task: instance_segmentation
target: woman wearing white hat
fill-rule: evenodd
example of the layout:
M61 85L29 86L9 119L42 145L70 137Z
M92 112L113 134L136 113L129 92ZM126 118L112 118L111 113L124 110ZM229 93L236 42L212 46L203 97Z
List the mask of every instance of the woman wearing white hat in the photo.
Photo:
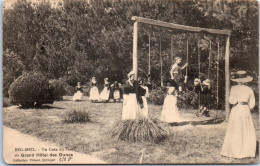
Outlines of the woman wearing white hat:
M136 117L138 109L137 97L138 87L138 82L134 80L135 76L135 74L132 70L128 75L128 79L125 84L123 88L123 99L122 116L122 120L135 119L136 119Z
M231 74L231 80L238 83L238 85L236 85L231 88L229 100L230 104L234 105L231 110L226 134L222 148L221 155L228 157L236 158L255 157L256 149L256 138L255 131L251 115L250 110L254 108L255 104L255 98L253 90L249 87L243 84L253 80L252 76L247 76L245 71L238 71Z

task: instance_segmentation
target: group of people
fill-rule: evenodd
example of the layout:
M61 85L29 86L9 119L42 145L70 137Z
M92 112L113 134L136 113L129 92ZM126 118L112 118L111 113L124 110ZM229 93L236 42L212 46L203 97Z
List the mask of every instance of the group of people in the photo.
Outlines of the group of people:
M221 155L236 158L255 157L256 147L256 138L255 131L250 111L255 105L255 99L253 90L244 84L253 80L252 76L247 76L246 71L239 71L231 73L231 80L239 85L232 86L230 93L229 101L233 106L229 117L227 130L221 152ZM149 87L147 83L148 81L145 83L143 78L139 77L135 80L135 74L132 70L128 75L128 79L123 87L123 97L122 116L122 120L127 120L131 119L144 118L148 118L148 112L147 97L149 97ZM175 59L175 63L170 70L171 80L167 82L166 88L167 92L164 102L161 115L161 121L169 123L180 122L181 118L178 110L177 103L178 97L182 91L182 84L187 81L187 76L182 77L181 71L189 64L186 64L182 67L178 66L181 62L181 58L177 57ZM202 81L198 78L195 78L194 83L194 90L197 94L200 105L198 113L195 115L200 116L204 115L208 117L209 115L209 106L211 95L211 83L209 79L206 79ZM92 77L92 87L90 91L90 100L95 101L103 100L105 101L109 100L109 96L111 88L113 89L114 99L120 99L120 93L119 86L121 85L116 82L114 84L110 85L107 78L104 79L104 88L100 94L99 94L95 77ZM76 88L77 91L72 100L82 97L82 89L79 82Z
M145 98L149 97L149 84L144 84L143 79L139 76L136 82L135 78L135 74L132 70L128 75L128 79L124 86L123 95L122 120L131 119L135 119L138 117L148 117L148 112L147 99ZM177 99L179 94L182 90L182 82L185 81L182 76L182 70L189 64L185 64L182 68L179 65L182 59L180 57L176 57L175 62L170 71L171 76L171 80L167 82L166 90L166 94L161 115L161 121L169 123L177 122L181 121L177 105ZM149 82L149 76L146 81ZM184 77L185 79L188 77Z
M95 77L92 77L91 82L91 86L89 99L93 102L97 102L99 101L104 102L108 102L110 99L112 95L114 102L119 101L120 103L121 99L120 88L121 84L120 84L116 81L111 85L107 78L104 79L104 87L100 94L97 86L97 82ZM76 88L76 92L73 97L73 101L80 101L83 95L83 92L82 87L80 84L80 82L78 82Z
M255 99L253 90L244 84L253 80L252 76L247 76L245 71L238 71L231 74L231 80L239 85L232 86L230 93L229 101L232 106L225 138L221 151L221 156L236 158L255 157L256 151L256 138L255 131L250 111L255 105ZM132 70L128 75L128 79L125 85L123 97L122 120L141 118L148 116L148 110L146 98L147 88L145 88L139 80L135 81L135 74ZM186 63L184 67L179 67L178 64L182 61L179 57L178 60L177 65L173 65L171 72L171 80L167 84L167 94L164 100L164 103L160 120L169 123L181 121L177 105L177 98L180 92L182 91L181 84L182 77L180 77L180 73L187 65ZM200 107L197 116L204 115L209 117L209 112L208 107L210 100L211 93L210 80L205 78L204 82L197 78L194 81L195 92L199 94L200 102Z

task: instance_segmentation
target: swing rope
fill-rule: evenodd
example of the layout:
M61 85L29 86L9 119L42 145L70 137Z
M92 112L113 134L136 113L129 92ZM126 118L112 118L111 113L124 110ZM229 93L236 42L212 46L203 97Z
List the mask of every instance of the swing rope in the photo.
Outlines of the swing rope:
M152 74L151 73L151 50L150 49L151 49L150 45L151 47L150 38L150 33L149 35L149 51L148 55L149 59L148 57L149 60L148 65L149 63L148 70L148 75Z
M188 57L189 53L189 49L188 45L189 47L189 42L187 38L186 47L186 63L188 63L188 58L189 56ZM184 82L186 85L187 81L188 69L188 66L186 66L186 77Z
M163 87L163 83L162 72L163 74L162 65L163 65L162 62L162 58L161 45L161 34L160 36L160 59L161 73L161 87Z
M174 62L173 59L173 53L174 55L173 48L173 34L171 37L171 64L172 66Z

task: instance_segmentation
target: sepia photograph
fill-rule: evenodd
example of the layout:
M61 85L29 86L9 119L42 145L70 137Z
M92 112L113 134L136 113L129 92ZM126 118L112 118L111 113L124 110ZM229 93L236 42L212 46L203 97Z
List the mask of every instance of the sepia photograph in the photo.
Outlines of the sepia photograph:
M259 6L258 0L4 0L2 11L2 100L3 159L6 164L179 164L255 164L259 162Z

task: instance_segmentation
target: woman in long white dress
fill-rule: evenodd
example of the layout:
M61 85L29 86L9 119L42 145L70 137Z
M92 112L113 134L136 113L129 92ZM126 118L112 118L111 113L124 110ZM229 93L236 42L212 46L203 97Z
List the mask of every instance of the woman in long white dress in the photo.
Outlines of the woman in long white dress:
M99 91L97 87L97 82L95 77L93 77L91 82L92 88L90 90L90 95L89 99L93 102L95 102L99 100Z
M137 98L138 86L138 82L134 80L135 76L135 74L132 70L128 75L128 79L125 84L123 88L123 99L122 116L122 120L136 119L137 115L138 107Z
M82 86L81 88L80 82L78 82L76 88L76 92L73 97L73 101L80 101L81 100L83 95L82 90Z
M106 79L105 77L104 82L104 88L101 93L100 96L101 101L109 102L107 101L109 101L110 91L110 84L107 77Z
M167 89L167 94L164 100L164 103L162 112L161 117L161 121L169 123L178 122L180 122L180 117L177 105L176 88L172 86L168 86Z
M245 71L238 71L231 76L231 80L239 83L231 88L229 100L230 104L234 105L231 110L226 134L222 148L221 155L228 157L236 158L255 157L256 149L256 138L255 131L251 115L250 110L254 108L255 104L255 97L252 89L243 83L249 82L253 80L253 77L247 76Z

